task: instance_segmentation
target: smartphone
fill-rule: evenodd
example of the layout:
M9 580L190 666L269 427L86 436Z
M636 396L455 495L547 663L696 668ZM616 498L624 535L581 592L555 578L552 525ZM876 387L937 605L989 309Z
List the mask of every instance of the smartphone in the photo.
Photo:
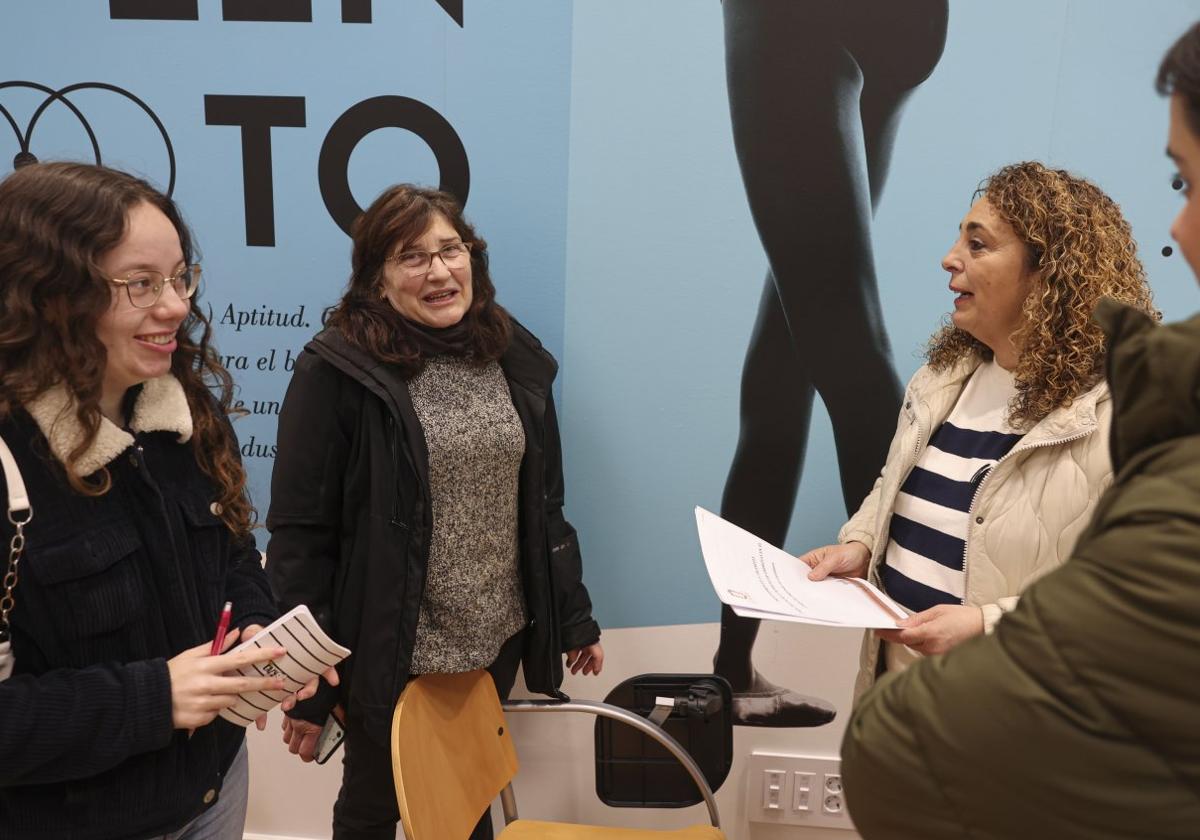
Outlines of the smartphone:
M342 723L332 711L328 716L326 721L318 738L314 756L316 763L321 764L326 763L342 744L345 737L345 730Z

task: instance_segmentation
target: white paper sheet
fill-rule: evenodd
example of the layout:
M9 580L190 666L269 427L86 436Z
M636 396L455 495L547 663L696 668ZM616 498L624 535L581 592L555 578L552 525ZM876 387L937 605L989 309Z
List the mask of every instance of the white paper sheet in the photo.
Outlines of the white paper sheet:
M864 580L837 578L814 581L808 579L809 568L795 557L703 508L697 507L695 512L702 552L709 575L718 597L738 614L752 617L855 628L894 628L896 620L909 614L885 594Z

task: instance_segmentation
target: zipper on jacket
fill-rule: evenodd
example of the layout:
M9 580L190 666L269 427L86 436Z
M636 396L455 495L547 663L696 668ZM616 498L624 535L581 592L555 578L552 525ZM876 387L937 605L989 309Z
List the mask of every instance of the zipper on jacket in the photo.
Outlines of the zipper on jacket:
M394 526L406 531L408 530L408 524L402 520L400 510L402 503L401 482L398 461L396 434L396 425L393 417L388 413L385 420L386 433L393 472L393 479L395 483L395 492L393 496L390 523Z
M1027 452L1039 448L1070 443L1083 438L1095 432L1095 426L1084 431L1065 437L1055 438L1024 446L1018 445L1000 458L990 467L984 469L983 474L973 494L967 512L967 529L964 538L963 560L964 582L964 594L960 600L960 604L966 605L966 598L969 593L969 565L967 561L972 517L975 505L987 480L995 473L995 469L1004 461L1020 452Z
M547 438L545 402L544 401L540 422L542 439L540 443L542 467L541 474L541 518L542 532L541 536L545 553L545 570L549 609L549 622L557 621L559 627L549 626L545 630L552 642L558 634L560 647L562 630L561 617L555 615L557 608L557 596L553 572L553 548L550 543L549 520L547 512L548 493L546 479ZM569 702L570 698L561 691L561 683L565 676L561 650L555 650L556 645L551 644L549 651L549 673L552 691L557 699ZM532 618L529 627L533 627L534 622ZM556 681L556 674L560 675Z
M971 485L976 485L982 481L995 465L996 464L991 464L982 467L973 474L968 483Z
M913 410L914 421L917 425L918 435L913 455L914 460L909 470L911 473L911 468L915 465L920 453L924 434L924 429L922 425L919 410ZM906 402L906 408L911 408L912 399Z
M531 504L541 504L542 508L541 522L542 532L540 536L545 554L545 579L547 590L549 609L548 624L559 620L557 630L561 645L561 616L556 616L556 593L552 568L553 564L553 554L550 538L546 505L548 497L545 475L546 471L547 433L545 401L540 417L542 474L540 484L541 498L532 500ZM565 669L562 663L563 652L556 650L552 644L548 652L548 674L551 683L546 693L555 699L564 702L569 702L571 698L561 690L561 682L565 677ZM531 615L526 632L533 632L536 625L536 617ZM545 631L552 642L556 634L554 626L548 626Z

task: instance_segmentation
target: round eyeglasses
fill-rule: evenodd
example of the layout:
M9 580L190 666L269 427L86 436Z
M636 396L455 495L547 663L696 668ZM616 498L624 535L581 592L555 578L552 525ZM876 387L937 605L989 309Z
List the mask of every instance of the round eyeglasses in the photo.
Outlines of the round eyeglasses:
M197 264L185 266L173 275L168 276L154 270L137 270L122 278L109 278L110 282L124 287L130 302L136 308L151 308L158 302L165 287L170 284L179 299L186 300L192 297L198 288L201 276L201 267Z
M391 261L395 262L409 275L418 276L426 274L432 266L432 260L436 255L448 269L460 269L467 264L473 242L452 242L435 251L426 251L416 250L403 252L388 258Z

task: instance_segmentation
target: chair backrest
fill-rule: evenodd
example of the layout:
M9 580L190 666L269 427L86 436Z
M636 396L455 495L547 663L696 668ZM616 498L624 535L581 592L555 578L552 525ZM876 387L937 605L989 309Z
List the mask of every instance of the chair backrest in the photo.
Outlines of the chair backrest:
M393 717L391 743L393 772L403 829L408 840L466 840L486 809L519 769L514 748L491 676L483 670L460 674L428 674L409 681L398 702Z

